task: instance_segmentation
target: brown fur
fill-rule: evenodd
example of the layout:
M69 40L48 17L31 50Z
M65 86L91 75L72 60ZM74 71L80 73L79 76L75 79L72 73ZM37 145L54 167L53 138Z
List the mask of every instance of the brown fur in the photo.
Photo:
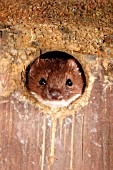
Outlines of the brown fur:
M58 100L57 101L62 99L67 100L77 94L82 94L83 86L83 78L81 74L78 66L74 59L67 59L69 60L61 59L44 59L38 58L31 66L28 76L28 87L30 91L35 93L45 100L50 100L50 101L54 100ZM51 91L57 91L60 95L60 97L57 97L54 99L51 94ZM45 85L40 85L39 82L41 78L43 78L47 81ZM66 80L69 79L73 82L72 86L67 86L66 84Z

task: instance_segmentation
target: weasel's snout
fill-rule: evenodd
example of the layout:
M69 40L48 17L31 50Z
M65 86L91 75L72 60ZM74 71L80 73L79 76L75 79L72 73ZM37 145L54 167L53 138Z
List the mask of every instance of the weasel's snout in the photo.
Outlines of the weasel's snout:
M53 89L49 91L49 93L52 99L54 99L58 100L62 99L62 96L60 91Z

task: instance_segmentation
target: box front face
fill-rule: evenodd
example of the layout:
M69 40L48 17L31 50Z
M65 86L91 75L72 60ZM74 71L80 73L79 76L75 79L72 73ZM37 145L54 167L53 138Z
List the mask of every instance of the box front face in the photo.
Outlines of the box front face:
M100 1L97 7L98 11L95 11L94 4L87 4L88 8L82 4L81 10L77 9L73 1L66 4L65 2L48 3L40 1L38 4L32 1L32 5L25 1L21 3L16 2L14 3L5 1L6 3L1 2L0 6L2 10L0 26L0 133L0 164L1 170L8 169L35 170L63 170L87 170L91 169L98 170L103 170L113 169L113 136L112 132L113 126L112 118L113 108L113 51L112 24L110 21L111 14L109 9L109 15L105 15L105 17L110 16L105 20L107 24L99 17L103 17L102 2ZM84 92L80 98L66 106L62 108L52 108L47 106L33 98L29 91L25 86L26 78L26 68L41 55L52 51L60 51L73 56L74 58L78 60L83 68L86 78L86 86ZM93 8L91 16L85 15L85 10L90 8ZM51 90L53 98L58 97L59 93ZM106 13L108 1L105 1L104 8L104 15ZM54 11L54 23L51 19L52 15L51 11ZM71 78L69 77L65 82L70 85ZM61 7L64 12L60 13L55 13L56 9L61 12ZM68 17L63 15L68 11ZM94 20L93 24L90 22L92 17ZM39 83L45 84L45 79ZM81 16L81 20L76 19ZM112 4L108 5L110 9ZM76 20L78 24L74 24ZM84 24L87 20L88 23ZM69 12L67 7L69 7Z

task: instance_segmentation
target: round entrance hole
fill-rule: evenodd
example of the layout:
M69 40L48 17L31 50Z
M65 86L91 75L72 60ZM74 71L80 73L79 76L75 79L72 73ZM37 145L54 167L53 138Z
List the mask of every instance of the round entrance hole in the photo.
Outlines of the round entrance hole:
M53 108L59 108L67 106L74 101L78 100L83 94L86 86L86 79L84 71L79 61L69 54L59 51L50 51L52 52L47 52L43 54L39 57L37 58L27 67L26 72L26 86L31 95L39 102L44 105Z

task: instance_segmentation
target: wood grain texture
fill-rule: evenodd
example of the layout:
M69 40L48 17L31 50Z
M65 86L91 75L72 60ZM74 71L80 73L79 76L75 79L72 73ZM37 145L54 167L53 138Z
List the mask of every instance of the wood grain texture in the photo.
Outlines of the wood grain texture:
M26 0L17 1L13 0L1 0L0 3L0 170L113 170L113 56L113 11L112 13L113 4L110 0L80 1L72 0L68 1L40 0L39 2L35 0L30 1ZM54 117L47 114L45 115L36 108L31 103L26 100L21 100L21 96L24 97L21 93L24 91L22 85L21 74L26 68L35 58L48 51L53 51L55 50L64 51L73 55L76 59L76 52L80 53L84 66L88 67L95 79L89 100L84 107L79 109L73 114L64 118L54 119Z
M112 116L113 110L113 85L108 81L105 82L104 78L104 72L100 70L96 73L95 81L88 104L88 105L84 107L76 112L72 116L68 116L64 119L53 120L49 115L44 115L38 111L35 107L28 103L20 100L15 96L16 92L6 98L2 98L0 101L0 169L3 170L16 170L14 169L21 170L60 170L89 170L87 169L96 170L113 170L113 132L112 134L113 126L113 120ZM51 153L55 152L52 158ZM51 146L55 146L52 148Z

